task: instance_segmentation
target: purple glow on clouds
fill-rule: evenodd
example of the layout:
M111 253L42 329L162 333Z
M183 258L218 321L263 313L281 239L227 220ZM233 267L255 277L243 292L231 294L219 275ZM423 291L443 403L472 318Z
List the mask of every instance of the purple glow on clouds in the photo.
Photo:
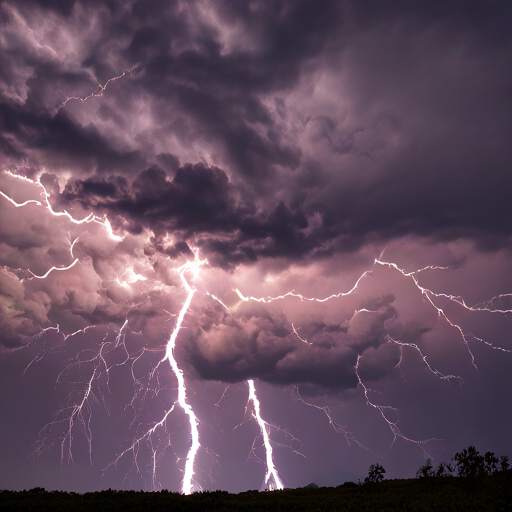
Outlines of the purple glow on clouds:
M21 489L35 487L82 491L107 488L182 489L194 411L201 445L193 465L192 490L218 488L235 491L264 487L268 461L262 424L267 430L278 480L285 486L332 485L363 476L377 459L392 477L412 477L427 455L439 462L472 443L480 450L512 455L510 311L512 307L511 241L512 73L511 8L504 2L362 2L195 2L39 1L0 2L0 410L0 488ZM180 322L173 353L184 379L189 410L180 406L183 391L166 358L166 347Z

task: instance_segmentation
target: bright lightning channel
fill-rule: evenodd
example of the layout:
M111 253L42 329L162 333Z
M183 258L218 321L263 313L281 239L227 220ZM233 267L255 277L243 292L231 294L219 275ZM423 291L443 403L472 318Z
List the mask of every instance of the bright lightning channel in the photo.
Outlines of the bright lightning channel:
M178 382L178 400L164 415L162 419L140 436L109 465L116 464L125 453L133 451L135 458L134 463L138 468L137 457L138 444L145 438L152 445L151 436L164 424L177 403L187 415L190 427L191 443L185 463L182 492L189 495L194 489L194 473L195 461L200 445L197 417L187 400L187 391L183 372L179 367L174 355L177 338L196 291L186 278L189 273L195 278L206 260L199 260L196 251L194 260L186 263L177 269L187 295L165 348L165 354L151 373L151 378L161 364L168 362ZM468 311L483 311L505 314L512 313L512 310L495 307L495 302L511 297L512 294L504 294L474 306L468 306L462 297L435 292L419 284L417 274L426 270L446 269L447 267L429 266L408 273L394 263L384 261L380 255L369 270L362 273L350 290L323 298L306 296L293 291L274 297L262 297L244 296L240 290L234 289L241 301L267 303L288 298L321 303L337 298L348 296L355 292L362 280L378 266L387 267L412 280L415 287L425 297L427 302L447 324L458 331L470 355L472 364L476 367L475 359L468 343L470 339L484 343L492 349L510 353L512 350L495 346L487 341L465 333L461 326L450 320L443 308L436 305L435 298L442 298L458 304ZM81 400L61 412L69 425L61 443L61 461L67 455L68 460L72 460L71 446L73 426L77 423L82 425L89 448L89 456L92 457L92 433L90 428L91 412L89 401L93 393L93 384L104 366L107 377L107 387L110 369L104 355L108 352L107 333L96 356L72 363L62 371L57 380L74 366L93 362L93 370L87 382ZM6 171L11 177L34 184L42 190L43 201L32 199L19 203L0 190L0 195L17 208L32 204L45 208L55 217L66 216L70 222L78 225L95 222L103 226L112 240L121 241L125 238L115 234L108 219L99 217L92 213L79 221L66 211L54 212L50 202L50 194L38 178L34 180ZM284 488L273 460L273 451L268 432L269 424L261 418L260 405L253 380L248 380L249 392L248 403L253 402L253 416L258 424L266 453L266 466L265 485L270 488ZM380 405L371 400L370 394L375 392L365 386L359 374L360 355L354 368L359 384L363 391L367 404L378 411L394 435L393 445L398 437L421 447L432 439L418 441L405 436L399 429L399 420L388 419L388 412L397 413L396 409L390 406ZM461 377L443 374L431 366L417 344L396 340L388 336L388 341L400 347L400 360L396 366L401 370L402 352L405 346L417 351L429 371L439 378L452 383L464 384ZM343 434L349 443L354 442L362 448L368 449L357 440L350 431L345 430L332 419L329 409L303 401L296 386L296 398L305 404L323 410L334 429ZM133 359L124 346L124 336L128 328L126 320L116 338L114 348L120 346L124 348L126 357L124 361L113 366L118 366L132 360L132 374L134 382L138 382L133 373L133 365L148 349L144 349ZM74 257L73 249L79 238L75 237L70 250L73 261L68 267L53 267L40 277L29 270L32 275L29 279L45 279L51 272L71 269L80 261ZM108 81L96 91L84 98L68 98L59 108L63 108L70 99L85 101L91 97L101 95L109 83L126 75L130 70ZM152 447L152 482L155 489L156 483L157 452ZM293 333L304 343L313 344L300 336L296 327L292 324ZM90 326L65 336L65 340L95 326ZM204 292L218 302L229 312L228 307L215 295ZM58 326L45 329L39 335L51 330L61 331ZM54 424L64 421L60 419L46 426L43 433ZM118 277L119 284L128 288L131 282L121 282ZM39 353L29 365L43 357ZM361 309L353 313L358 314L369 310Z
M14 206L18 208L32 203L45 208L54 216L57 217L65 216L73 223L77 225L85 224L94 222L103 226L106 230L110 238L116 241L122 241L124 237L119 236L114 233L110 222L106 216L100 218L92 213L80 220L75 219L70 213L65 210L61 212L54 211L50 202L50 194L40 180L40 176L38 176L36 180L32 180L24 176L13 173L10 171L3 171L8 175L16 179L28 182L37 186L42 189L41 193L45 198L44 203L40 201L31 199L21 203L19 203L0 190L0 195L9 201Z
M187 293L186 298L178 315L175 326L167 343L164 357L160 360L151 373L153 375L161 364L168 362L178 382L178 395L177 402L188 417L190 427L191 443L186 459L182 484L182 492L187 495L194 491L194 474L196 456L200 447L199 432L198 428L199 422L196 415L187 400L187 390L183 371L179 367L174 355L177 337L182 327L183 321L192 301L196 288L190 285L186 278L186 273L192 273L193 279L198 276L199 268L206 263L206 260L200 260L196 250L194 260L187 262L177 269L183 285ZM137 472L141 474L137 461L137 455L138 447L143 440L147 440L151 446L152 460L152 467L151 476L153 489L156 488L156 474L158 454L151 441L152 437L160 427L164 427L167 419L175 407L176 402L166 411L161 420L157 422L140 436L136 438L132 444L118 455L104 470L113 465L116 466L120 459L129 452L134 452L134 462L137 467ZM132 374L135 382L135 376Z
M190 494L194 490L193 483L195 458L200 447L198 424L198 420L191 406L187 401L186 387L183 372L179 367L174 356L176 340L181 329L184 318L189 308L196 290L185 278L187 273L192 273L193 277L197 277L199 269L207 260L199 260L196 251L194 261L188 262L177 269L186 292L187 296L178 316L175 326L167 343L165 355L153 370L152 375L163 362L168 362L178 382L178 397L177 402L188 416L192 443L186 459L182 489L183 494ZM89 449L89 457L92 464L92 433L90 428L91 412L89 401L93 392L93 384L103 366L107 375L107 386L111 367L108 366L103 353L106 346L105 338L96 356L68 365L57 378L57 382L76 365L91 363L95 366L88 379L81 400L68 408L60 411L67 423L66 432L61 441L61 459L63 463L66 452L68 461L72 461L72 433L77 422L81 425L85 433ZM65 216L73 223L78 225L94 222L102 225L112 239L120 242L123 238L114 234L110 223L107 218L100 219L92 213L80 221L66 211L60 212L53 211L50 201L50 195L38 177L34 180L6 171L10 176L36 185L41 188L44 202L31 199L20 204L0 190L0 195L17 208L32 204L43 207L56 217ZM268 488L283 488L273 461L273 452L267 430L267 423L261 418L260 407L253 380L248 382L250 392L249 399L253 404L255 417L263 437L266 454L266 474L265 483ZM165 414L163 418L133 442L131 446L119 454L105 470L112 465L116 465L124 454L130 451L134 452L137 467L136 453L138 445L144 439L150 439L159 427L164 425L169 415L174 409L174 404ZM76 258L69 266L63 267L52 266L45 274L40 276L28 271L33 276L27 279L44 279L54 271L69 270L78 263L80 259ZM124 337L127 326L126 320L118 334L114 348L123 345L127 358L114 366L125 364L130 358L124 343ZM157 455L156 450L152 448L152 485L156 488L156 469ZM64 419L58 419L45 426L41 433L42 438L46 438L46 432ZM64 341L88 330L91 326L64 336ZM35 362L39 361L44 356L44 351L30 362L25 371ZM210 296L229 311L225 304L216 296L206 292ZM44 329L40 335L52 330L61 331L59 326ZM79 236L71 243L70 252L74 258L73 250ZM84 98L68 98L61 107L71 99L79 99L83 102L96 93ZM129 283L122 282L118 277L116 282L125 287L129 287ZM136 383L133 373L133 364L144 351L132 361L132 375ZM42 443L35 453L40 453ZM101 89L101 94L108 82Z
M512 312L508 309L500 309L492 307L495 301L505 298L512 297L512 293L501 295L483 303L472 306L468 306L462 297L435 292L420 285L416 275L427 270L446 270L450 267L430 265L414 271L407 272L394 263L384 261L376 257L372 267L361 274L352 288L348 291L335 294L322 298L305 296L293 290L277 296L256 297L252 296L246 296L238 289L233 290L244 303L252 301L266 304L290 297L297 298L301 301L317 302L322 303L333 299L347 296L356 291L361 281L375 269L377 265L387 267L398 272L404 277L412 280L416 288L426 299L429 304L448 325L458 331L470 356L472 365L478 370L472 351L469 346L468 338L462 327L449 318L442 307L437 306L434 302L434 298L444 298L456 303L469 311L483 311L506 314ZM386 414L389 410L398 413L395 407L383 405L379 405L373 402L370 397L372 390L366 387L361 378L359 372L360 355L358 355L355 370L358 381L358 385L362 388L367 404L378 411L394 435L390 450L398 437L416 445L426 453L423 445L436 439L415 440L404 435L399 428L399 420L394 421L389 419ZM400 365L402 359L403 347L409 347L418 352L428 370L437 377L448 382L453 386L456 381L460 387L464 382L460 376L443 374L430 365L427 358L416 344L399 341L387 336L388 342L396 344L400 349L400 359L397 365L403 375ZM362 448L369 449L357 440L350 431L345 430L333 420L328 407L323 407L307 402L301 397L297 385L294 391L297 399L307 405L323 410L335 431L344 435L350 445L352 441ZM496 346L485 340L470 334L471 339L481 342L495 350L512 353L512 350ZM303 343L312 344L300 336L296 327L291 324L294 333ZM354 311L354 315L364 312L372 312L364 308Z
M187 402L186 389L183 372L179 367L174 356L174 351L178 334L181 328L184 317L187 312L190 305L196 289L189 285L185 277L186 272L191 272L195 277L200 266L204 264L206 260L198 260L197 252L194 261L186 263L178 269L181 280L187 292L187 297L178 316L175 327L171 335L167 344L165 358L160 361L168 361L178 381L178 403L187 415L189 420L192 442L186 459L182 489L183 494L191 494L193 490L193 482L195 457L200 447L198 425L198 420L190 404Z
M265 484L268 489L271 490L275 488L279 489L283 489L284 487L279 477L273 461L273 450L270 441L267 429L267 423L261 418L260 409L260 403L257 397L253 380L249 380L247 381L249 388L249 401L252 401L254 410L254 416L259 426L262 435L266 453L266 467Z
M258 424L263 440L266 457L265 463L266 467L265 483L265 487L270 490L275 489L284 489L283 485L278 475L277 470L273 461L273 451L267 429L268 423L263 420L260 413L260 403L256 393L254 381L251 379L247 381L249 389L249 397L248 402L252 402L254 411L253 416ZM231 310L216 296L208 292L205 293L216 301L231 315ZM226 387L221 397L215 406L221 402L228 388ZM294 327L293 329L299 338L306 343L310 343L301 339ZM287 431L286 434L294 439ZM304 456L295 450L298 455ZM254 442L252 452L254 453Z

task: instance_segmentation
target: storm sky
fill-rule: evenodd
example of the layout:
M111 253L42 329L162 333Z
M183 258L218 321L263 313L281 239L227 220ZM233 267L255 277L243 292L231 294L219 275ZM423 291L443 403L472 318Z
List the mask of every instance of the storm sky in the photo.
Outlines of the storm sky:
M201 443L195 466L194 489L241 490L263 488L265 451L248 396L247 380L253 378L272 442L275 464L285 486L333 485L366 476L369 464L380 462L390 478L411 478L428 455L436 464L470 445L512 457L511 367L512 249L512 7L508 1L209 1L25 0L0 3L0 488L19 490L36 486L80 492L110 488L179 490L190 441L189 424L178 404L155 435L143 434L160 422L177 398L177 383L167 362L158 365L188 294L178 270L188 262L203 261L183 277L196 291L177 337L175 355L187 383L187 397L198 418Z

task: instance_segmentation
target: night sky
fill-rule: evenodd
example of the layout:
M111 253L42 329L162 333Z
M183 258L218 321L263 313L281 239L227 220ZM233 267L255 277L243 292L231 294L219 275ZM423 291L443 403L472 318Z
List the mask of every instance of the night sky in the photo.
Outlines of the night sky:
M200 444L194 464L193 491L265 489L266 455L247 381L253 380L283 486L334 485L364 477L373 462L385 466L388 478L411 478L429 456L436 465L467 446L512 457L512 271L512 4L508 1L302 0L262 1L8 0L0 4L0 489L47 488L81 492L105 489L181 490L186 458L192 444L189 418L179 403L179 382L166 357L167 341L176 333L173 355L186 384L186 399L197 419Z

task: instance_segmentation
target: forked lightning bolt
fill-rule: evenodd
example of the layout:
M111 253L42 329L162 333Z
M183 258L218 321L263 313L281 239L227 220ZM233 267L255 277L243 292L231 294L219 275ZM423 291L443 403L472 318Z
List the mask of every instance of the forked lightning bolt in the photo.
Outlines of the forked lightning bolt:
M411 272L407 272L394 263L384 261L376 257L373 267L363 272L351 289L345 292L341 292L322 298L305 296L293 290L277 296L256 297L252 296L246 296L238 289L233 289L242 302L251 302L270 303L288 298L295 298L303 301L323 303L333 299L347 296L356 291L362 280L378 266L384 266L396 271L404 277L409 278L413 281L414 285L425 298L430 305L447 324L458 331L471 358L472 365L477 368L474 356L468 344L468 336L458 324L449 319L443 308L438 306L434 302L434 298L444 298L456 303L470 311L483 311L506 314L512 312L512 310L493 308L494 302L512 296L508 294L501 295L483 303L473 306L468 306L462 297L435 292L420 285L416 275L427 270L445 270L449 268L431 265ZM415 440L404 435L399 428L399 420L390 420L386 413L390 411L397 413L396 408L384 405L379 405L372 401L370 397L371 389L367 388L360 377L359 370L360 354L355 365L355 371L359 385L363 390L367 404L378 411L385 422L389 427L394 436L390 449L398 438L415 444L425 451L423 445L435 439ZM393 343L400 347L401 356L397 366L402 371L400 366L403 348L408 347L418 352L428 370L440 379L445 380L452 384L456 382L461 386L464 382L460 376L452 375L444 375L429 364L427 358L416 344L403 342L387 336L388 342ZM350 432L343 428L333 420L328 407L322 407L305 401L299 393L297 385L294 391L297 399L307 405L323 410L332 426L338 433L342 433L350 445L353 441L359 446L366 449ZM512 350L497 346L483 339L470 335L472 339L483 343L495 350L512 353ZM294 333L303 343L312 344L300 336L295 326L291 324ZM364 309L355 310L354 314L371 311Z
M79 399L71 392L56 420L42 429L41 434L43 440L36 452L42 451L45 439L51 436L52 428L65 424L64 434L60 436L62 461L71 461L73 433L78 424L84 433L89 447L89 456L92 460L91 402L93 398L104 402L102 392L95 387L102 375L106 376L106 386L109 390L109 374L114 367L130 364L135 390L131 405L135 410L139 401L143 403L147 393L155 391L148 386L156 376L157 370L169 364L177 382L178 399L153 425L140 429L137 425L137 431L130 446L119 452L117 456L105 469L117 465L124 455L132 452L134 469L142 476L143 470L139 466L139 448L144 441L151 449L151 486L154 490L158 484L156 476L159 461L164 451L159 448L158 433L163 431L167 440L163 448L172 447L166 423L176 404L183 410L188 419L191 443L186 457L181 491L187 495L201 488L195 481L195 468L197 453L201 447L199 437L199 421L187 398L185 376L175 357L176 343L196 291L193 281L207 262L200 259L196 250L195 258L176 269L186 296L164 349L150 349L144 347L131 355L124 342L129 329L127 319L121 328L115 328L117 334L112 342L112 325L107 331L95 354L88 356L83 351L75 361L71 361L57 378L57 382L63 381L72 371L87 367L89 372L85 382L73 383L82 386ZM349 296L357 290L361 282L379 266L388 268L409 279L441 319L459 333L475 367L476 362L469 346L469 340L479 341L496 350L510 353L512 350L495 346L487 341L465 333L461 326L451 320L443 307L436 305L436 299L443 299L457 304L469 311L484 311L508 315L512 310L496 307L497 303L512 296L507 294L473 306L468 306L462 297L435 292L420 285L417 275L426 270L446 270L446 267L428 266L412 272L407 272L394 263L383 261L381 255L368 270L364 271L350 290L324 297L308 297L295 291L272 297L245 296L238 288L234 290L242 302L268 303L287 299L322 303L338 298ZM50 202L50 195L38 177L34 180L6 171L13 178L32 183L41 189L42 200L31 199L23 202L17 202L1 190L0 195L16 208L34 204L46 209L55 217L65 217L72 223L78 225L101 224L113 241L120 242L124 238L115 234L108 219L91 214L80 220L75 219L69 212L54 212ZM248 403L252 404L253 417L258 424L265 451L265 487L269 489L282 489L283 485L274 461L273 447L269 434L271 425L263 419L254 381L248 380L249 395ZM360 375L360 354L354 369L367 404L378 412L393 434L393 444L398 437L421 447L431 439L418 441L404 435L400 430L395 408L372 400L373 391L365 385ZM433 367L416 344L396 340L388 336L388 342L396 344L401 352L406 348L416 351L429 371L437 377L455 385L463 385L463 378L453 375L445 375ZM305 402L296 386L295 398L307 405L322 410L335 430L345 436L348 442L367 449L352 433L334 421L328 408ZM147 376L147 383L135 375L134 365L149 352L165 352ZM64 267L52 267L41 276L27 270L31 276L25 279L46 279L52 272L71 270L79 261L73 251L79 237L73 240L70 249L72 263ZM37 336L42 340L51 330L60 333L65 341L96 327L90 326L67 335L62 335L59 325L42 330ZM129 290L132 283L146 279L127 268L128 279L116 278L119 284ZM123 351L122 362L108 364L108 357L115 350ZM102 93L110 81L121 78L125 73L109 81L97 91L84 98L75 98L83 101ZM292 324L292 330L300 341L310 345L314 343L300 336L299 329ZM205 293L231 313L230 309L216 296L206 291ZM27 368L45 355L44 347ZM353 314L372 313L366 309L358 309ZM402 356L396 366L401 370ZM60 108L72 99L68 98Z
M0 191L0 195L10 202L14 207L22 207L31 204L35 204L44 207L55 217L67 217L70 222L77 225L92 223L97 223L103 226L106 230L110 238L117 241L123 240L123 237L114 234L112 227L109 221L106 217L100 218L92 213L80 220L75 219L70 213L65 210L62 212L56 212L51 205L49 193L41 182L39 176L36 180L32 180L23 176L13 173L10 171L4 171L4 173L14 178L37 185L41 189L41 193L44 197L44 202L32 199L19 203L14 200L4 192Z
M112 367L108 367L104 354L122 345L126 355L125 360L117 365L125 364L130 358L123 341L127 326L127 321L120 330L113 347L107 342L101 343L98 354L90 358L83 358L78 362L72 363L65 368L58 377L57 382L61 381L63 375L70 372L75 366L82 366L88 363L93 364L93 369L88 379L80 400L61 410L57 419L45 427L41 432L41 439L46 439L48 431L54 426L63 422L67 423L66 431L61 440L61 460L67 452L67 460L72 461L72 450L73 430L76 423L80 424L88 441L89 455L92 462L92 433L90 428L91 410L89 401L93 394L93 387L102 369L106 373L108 386L108 376ZM200 266L205 264L206 260L199 260L197 252L194 261L186 263L177 269L187 295L176 321L175 326L166 346L165 355L151 373L151 379L162 362L168 362L178 382L178 403L186 414L189 420L191 439L191 445L186 458L182 488L182 493L189 494L194 490L193 478L196 454L200 447L198 425L198 420L187 400L184 376L174 356L176 341L196 289L187 282L186 274L190 273L196 278ZM103 225L111 238L119 242L123 238L114 234L107 218L101 219L92 214L81 220L77 220L67 212L55 212L50 203L50 195L39 179L35 181L13 173L7 172L12 177L32 183L41 188L44 201L28 200L20 204L1 191L1 195L17 208L31 204L45 207L53 216L65 216L74 224L85 224L95 222ZM266 451L267 471L265 482L269 487L278 488L283 487L273 463L272 449L267 430L267 426L260 414L260 407L253 381L249 381L250 396L254 409L254 415L263 437ZM118 463L122 456L131 451L134 455L134 463L137 468L137 472L141 474L137 461L138 447L142 441L147 441L152 446L152 437L159 428L163 428L168 417L174 409L173 405L164 415L162 419L135 439L131 446L121 452L107 468ZM28 270L32 278L45 279L51 272L71 269L79 261L77 257L68 267L52 267L44 274L39 276ZM152 488L156 487L157 450L152 447ZM132 361L132 374L135 384L138 380L133 373L133 365L146 351L142 350ZM65 336L64 341L89 329L85 328ZM44 350L28 366L44 357ZM44 333L53 330L60 331L58 326L45 329ZM73 257L73 248L77 241L78 237L71 244L70 252ZM216 296L206 293L227 308ZM118 280L122 286L129 287L128 283ZM44 443L40 443L37 453L41 450Z
M248 380L249 390L249 400L252 402L254 410L254 416L259 426L265 447L266 457L266 466L265 485L270 490L277 488L278 489L283 489L284 487L279 477L273 461L273 451L268 434L266 422L261 418L260 409L260 403L256 395L254 380Z
M187 415L189 419L192 442L186 460L182 490L184 494L190 494L193 490L194 463L197 452L200 447L197 417L187 401L186 389L183 372L179 367L174 356L174 351L178 334L195 292L195 288L190 286L185 277L185 273L189 271L196 275L199 266L206 262L198 260L197 253L193 262L188 262L179 268L180 277L187 292L187 296L183 306L178 316L175 327L167 344L165 359L160 362L167 360L169 363L178 381L178 402Z

